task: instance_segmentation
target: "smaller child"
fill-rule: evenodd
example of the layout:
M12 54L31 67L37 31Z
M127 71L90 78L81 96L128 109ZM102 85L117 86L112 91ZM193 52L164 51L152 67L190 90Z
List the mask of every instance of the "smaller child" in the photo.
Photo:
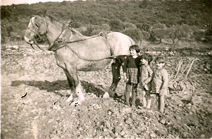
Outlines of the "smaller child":
M141 74L140 80L140 84L139 84L141 88L142 92L142 94L143 106L147 108L150 108L151 104L150 89L150 83L152 79L152 76L153 72L151 68L150 67L150 63L152 60L152 56L150 54L146 53L142 55L141 62L140 72Z
M157 94L158 105L159 111L163 113L164 112L165 102L165 97L168 93L168 72L164 69L165 63L165 61L163 57L159 56L160 57L157 57L155 61L156 63L156 68L153 73L152 84L152 92Z
M124 63L123 68L124 75L124 79L126 82L126 90L124 94L124 97L127 105L130 105L129 101L130 97L130 93L132 92L132 107L135 107L135 102L137 91L137 87L139 80L139 74L140 76L139 68L140 58L142 58L138 56L138 54L140 51L140 49L138 45L133 45L129 47L130 55L131 56L127 56Z

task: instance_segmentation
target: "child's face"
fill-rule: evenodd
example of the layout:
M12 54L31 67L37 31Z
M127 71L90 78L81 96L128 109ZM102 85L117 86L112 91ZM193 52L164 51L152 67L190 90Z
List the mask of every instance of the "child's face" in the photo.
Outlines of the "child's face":
M156 61L156 68L158 69L162 69L164 67L165 63L161 63Z
M137 54L136 50L135 49L131 49L129 50L131 55L134 56L138 55Z
M142 58L141 61L142 64L144 65L148 65L148 61L147 60Z

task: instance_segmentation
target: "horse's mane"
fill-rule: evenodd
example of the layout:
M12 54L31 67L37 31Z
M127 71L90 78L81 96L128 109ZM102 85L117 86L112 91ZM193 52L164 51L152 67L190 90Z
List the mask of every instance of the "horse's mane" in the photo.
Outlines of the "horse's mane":
M52 23L57 22L59 22L59 20L58 20L52 16L48 15L44 16L48 18L49 18Z

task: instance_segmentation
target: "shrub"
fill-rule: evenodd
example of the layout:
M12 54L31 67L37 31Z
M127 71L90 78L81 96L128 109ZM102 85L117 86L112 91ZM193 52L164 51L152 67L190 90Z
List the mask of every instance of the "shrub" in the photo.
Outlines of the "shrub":
M84 31L81 33L87 36L95 35L99 33L101 31L101 27L97 25L88 25L87 29L85 30L87 31Z
M123 24L125 29L129 28L130 29L136 29L137 28L136 25L132 24L134 23L124 22Z
M198 30L193 33L194 37L195 40L200 41L201 41L205 34L205 31L201 30Z
M141 30L142 30L142 28L143 24L141 23L136 23L136 27Z
M122 31L121 32L129 36L134 40L137 41L141 41L143 39L143 35L141 31L137 29L126 29Z
M110 27L112 31L119 31L124 29L124 27L123 23L119 20L113 19L115 20L111 20L109 23Z
M81 23L74 21L71 22L71 27L76 28L80 28L81 27Z
M101 27L102 32L103 31L107 31L105 32L110 31L110 26L107 24L102 24Z
M145 23L143 24L141 29L145 31L150 32L151 26L152 25L146 24Z
M143 1L139 3L139 8L146 8L148 4L147 0L143 0Z
M144 40L149 40L150 38L150 33L146 31L142 30L141 32Z
M167 28L165 24L161 23L158 23L153 25L153 29L166 29Z

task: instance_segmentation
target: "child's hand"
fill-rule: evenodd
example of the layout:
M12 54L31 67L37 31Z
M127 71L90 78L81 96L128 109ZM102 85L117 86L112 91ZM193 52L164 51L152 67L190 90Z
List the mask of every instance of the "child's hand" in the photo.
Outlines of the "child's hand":
M143 81L143 84L148 84L149 82L150 81L147 80Z
M127 82L128 80L128 78L126 77L124 77L124 81Z
M149 90L149 88L147 84L148 83L143 82L143 87L147 90Z
M128 80L125 72L124 74L124 81L127 82Z

